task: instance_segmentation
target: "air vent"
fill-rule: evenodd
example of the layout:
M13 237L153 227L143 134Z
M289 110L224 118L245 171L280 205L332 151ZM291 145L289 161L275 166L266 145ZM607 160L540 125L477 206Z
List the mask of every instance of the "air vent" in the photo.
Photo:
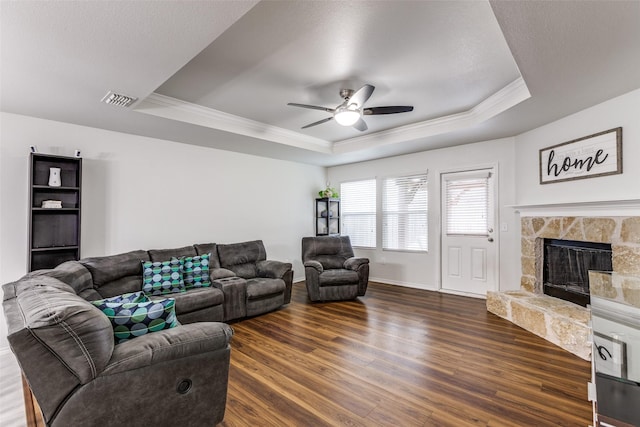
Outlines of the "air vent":
M128 107L134 103L137 99L137 98L121 94L116 93L109 91L102 99L101 101L107 104L111 104L117 106Z

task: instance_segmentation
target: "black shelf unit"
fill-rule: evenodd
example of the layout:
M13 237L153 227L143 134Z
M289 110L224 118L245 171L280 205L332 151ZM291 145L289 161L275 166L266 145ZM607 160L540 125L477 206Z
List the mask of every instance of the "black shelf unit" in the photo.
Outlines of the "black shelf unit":
M316 227L316 236L336 235L340 235L340 200L333 198L316 198L316 213L315 217Z
M81 192L82 170L82 158L42 154L38 153L30 153L29 220L28 271L53 268L63 262L80 259ZM50 171L51 167L60 168L61 187L53 187L48 185ZM62 208L42 208L42 202L46 200L57 200L62 202Z

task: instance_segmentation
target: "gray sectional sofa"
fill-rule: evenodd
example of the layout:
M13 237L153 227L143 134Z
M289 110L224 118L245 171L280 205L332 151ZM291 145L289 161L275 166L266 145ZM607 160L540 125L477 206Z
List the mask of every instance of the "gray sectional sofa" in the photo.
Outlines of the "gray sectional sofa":
M247 242L228 244L206 243L172 249L148 250L139 250L117 255L82 259L65 263L43 274L61 274L79 278L73 287L78 295L90 301L136 291L141 289L141 261L161 262L174 257L191 257L210 253L209 268L213 287L189 289L186 293L169 294L176 300L176 313L179 321L184 324L201 321L230 321L247 316L254 316L274 310L290 302L293 277L292 264L266 259L266 250L261 240ZM229 286L231 282L240 284L236 286Z
M101 425L214 425L223 419L226 399L232 330L225 322L274 310L290 301L293 275L291 264L267 260L263 242L254 241L227 245L201 244L174 249L135 251L117 255L89 258L64 263L53 269L32 272L15 282L4 284L3 306L8 328L8 340L15 355L49 426ZM150 333L115 344L113 324L102 311L90 302L140 290L142 282L142 261L164 261L172 257L193 257L209 253L211 285L162 296L175 299L175 314L181 326Z

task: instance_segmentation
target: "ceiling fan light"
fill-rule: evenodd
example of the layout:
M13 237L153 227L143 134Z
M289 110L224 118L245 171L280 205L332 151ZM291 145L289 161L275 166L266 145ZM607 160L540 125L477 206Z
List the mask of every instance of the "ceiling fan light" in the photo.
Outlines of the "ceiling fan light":
M355 124L361 117L361 111L357 109L351 109L345 106L342 106L337 108L334 114L334 118L339 125L346 126L351 126Z

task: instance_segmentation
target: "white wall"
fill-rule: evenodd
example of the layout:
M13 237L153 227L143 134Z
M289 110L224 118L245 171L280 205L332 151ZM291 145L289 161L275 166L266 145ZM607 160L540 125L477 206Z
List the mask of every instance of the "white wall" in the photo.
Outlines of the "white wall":
M435 150L361 163L329 168L328 177L334 187L339 187L341 182L400 174L423 172L428 170L429 218L428 253L414 253L390 251L383 251L379 249L358 249L356 254L370 258L370 276L372 280L426 289L438 289L440 285L440 186L439 177L440 173L483 166L497 166L498 190L499 222L507 225L509 231L500 233L498 237L500 265L499 285L500 290L519 289L519 253L515 252L519 247L519 243L516 239L519 234L519 227L513 209L503 207L513 204L515 199L514 172L514 142L512 138L505 139L471 144L452 148Z
M82 257L97 256L139 249L176 247L201 242L229 243L257 239L264 241L269 259L293 262L296 281L305 278L301 261L301 237L314 234L314 197L326 182L326 168L212 149L23 116L0 113L0 284L17 279L26 273L27 263L29 145L36 145L41 153L72 155L75 149L81 149L83 158L82 222ZM0 349L7 348L5 319L0 313Z
M635 199L640 199L640 89L639 89L517 136L515 145L516 167L517 204L538 204ZM621 126L623 129L623 174L541 185L539 183L539 150L554 145Z

